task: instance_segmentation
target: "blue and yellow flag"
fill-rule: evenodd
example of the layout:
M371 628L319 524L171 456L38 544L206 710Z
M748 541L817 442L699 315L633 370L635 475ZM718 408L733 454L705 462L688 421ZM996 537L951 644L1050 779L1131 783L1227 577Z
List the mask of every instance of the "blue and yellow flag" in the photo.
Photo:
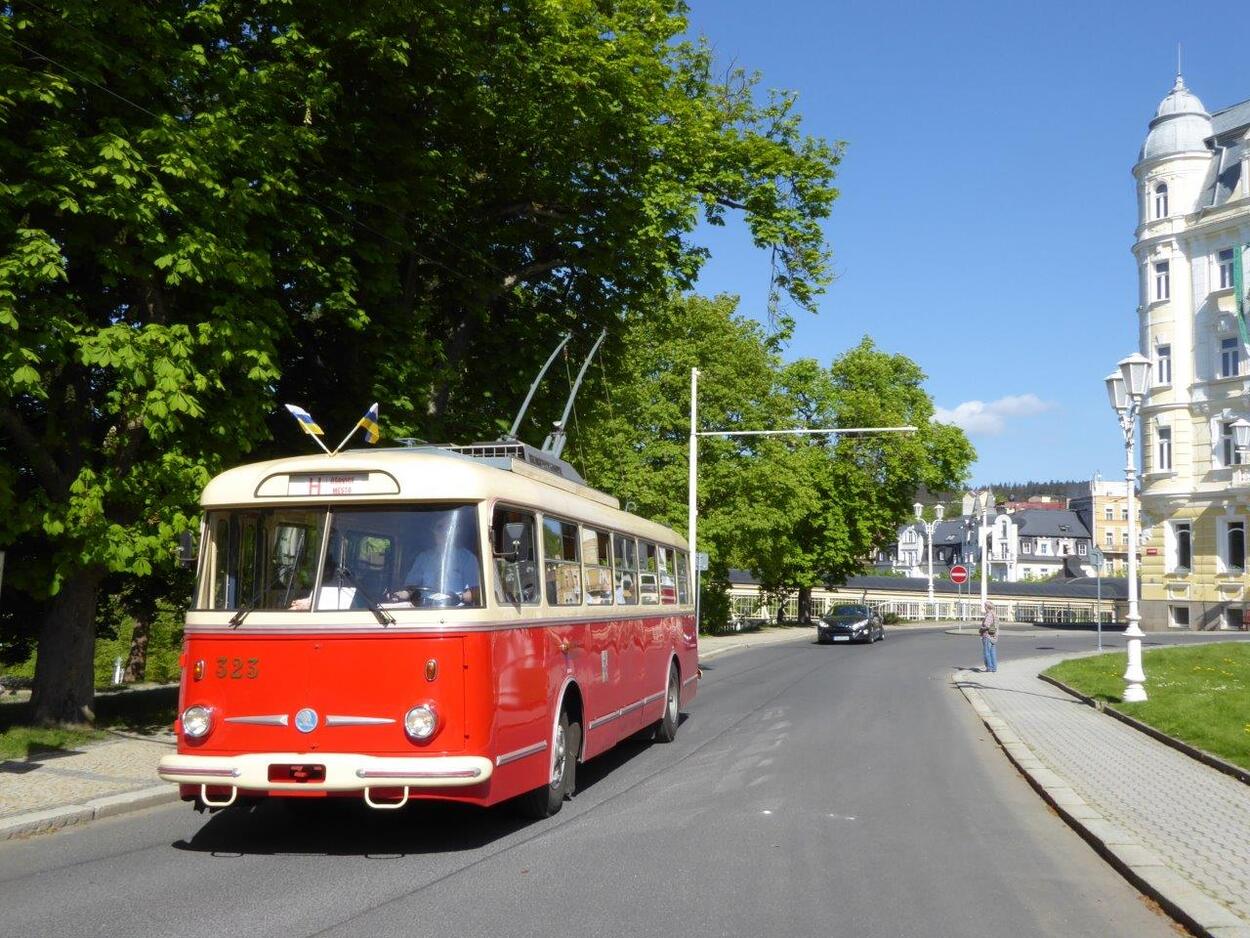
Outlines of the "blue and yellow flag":
M366 439L369 444L374 444L378 442L380 438L380 429L378 424L379 412L379 405L375 401L358 423L357 426L366 430Z
M323 435L323 431L308 412L302 408L291 404L285 404L286 409L295 417L304 431L313 436L319 436Z

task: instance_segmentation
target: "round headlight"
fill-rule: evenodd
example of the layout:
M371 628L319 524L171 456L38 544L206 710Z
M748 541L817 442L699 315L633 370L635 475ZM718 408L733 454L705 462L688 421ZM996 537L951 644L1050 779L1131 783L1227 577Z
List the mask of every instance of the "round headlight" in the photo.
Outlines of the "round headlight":
M405 714L404 723L406 732L412 739L423 740L430 738L437 728L437 716L431 704L423 704L412 708Z
M185 710L181 717L183 731L186 736L192 738L201 738L207 735L212 727L212 718L211 709L203 706L193 706Z

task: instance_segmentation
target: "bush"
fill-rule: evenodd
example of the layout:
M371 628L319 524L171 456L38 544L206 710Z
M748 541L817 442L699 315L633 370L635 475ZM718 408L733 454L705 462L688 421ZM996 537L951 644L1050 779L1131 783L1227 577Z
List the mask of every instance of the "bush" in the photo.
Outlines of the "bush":
M891 612L886 612L882 618L882 623L888 625L893 625L906 620L903 620L897 613Z

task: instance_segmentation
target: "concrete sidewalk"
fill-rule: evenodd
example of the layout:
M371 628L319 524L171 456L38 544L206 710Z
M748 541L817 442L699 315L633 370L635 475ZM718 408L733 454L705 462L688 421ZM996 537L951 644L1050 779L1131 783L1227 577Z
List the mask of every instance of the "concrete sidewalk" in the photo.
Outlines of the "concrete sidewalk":
M953 679L1020 770L1057 812L1140 890L1156 899L1172 916L1196 934L1235 938L1250 938L1250 787L1100 712L1037 677L1039 673L1071 654L1003 661L995 674L961 669Z

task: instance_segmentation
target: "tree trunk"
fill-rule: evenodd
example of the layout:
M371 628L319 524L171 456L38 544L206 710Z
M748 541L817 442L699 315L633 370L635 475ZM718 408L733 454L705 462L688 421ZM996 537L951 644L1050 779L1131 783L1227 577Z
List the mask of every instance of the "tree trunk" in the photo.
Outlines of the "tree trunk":
M65 582L60 592L52 599L40 628L31 704L32 721L38 725L88 722L93 721L95 616L99 587L104 575L103 569L94 568L83 571Z
M800 624L806 624L812 622L811 609L812 589L808 586L799 587L797 603L797 608L798 620Z
M124 683L137 683L143 681L146 673L146 662L151 625L151 619L148 615L135 616L134 626L124 678Z

